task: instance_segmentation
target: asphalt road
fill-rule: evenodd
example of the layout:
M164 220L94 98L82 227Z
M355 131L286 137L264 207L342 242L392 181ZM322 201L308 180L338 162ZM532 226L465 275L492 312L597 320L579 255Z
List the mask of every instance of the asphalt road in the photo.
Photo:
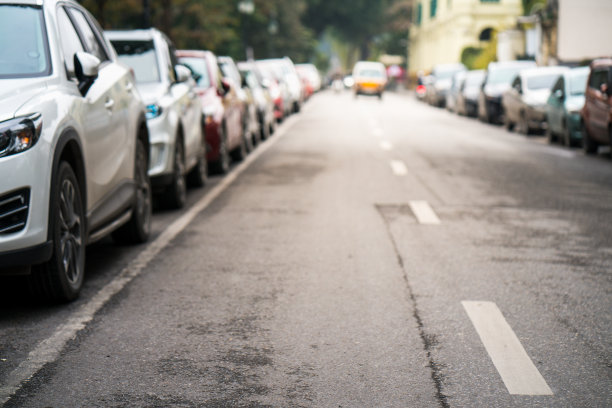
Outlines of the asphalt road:
M118 247L108 240L89 247L85 288L79 300L68 305L51 306L29 299L19 279L3 279L0 290L0 405L14 407L612 407L612 164L606 151L589 158L580 151L547 145L541 137L525 137L420 103L408 94L386 94L383 100L324 91L281 126L278 132L224 178L214 177L206 188L189 192L189 207L181 212L156 212L153 241L137 247Z

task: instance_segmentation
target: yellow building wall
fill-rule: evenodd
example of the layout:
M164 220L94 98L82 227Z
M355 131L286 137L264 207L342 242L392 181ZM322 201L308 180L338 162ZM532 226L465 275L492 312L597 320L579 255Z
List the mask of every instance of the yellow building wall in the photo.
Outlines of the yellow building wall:
M488 27L499 31L515 27L517 22L517 17L522 14L521 0L500 0L496 2L490 2L478 0L437 0L436 15L431 19L430 12L431 0L415 0L414 11L415 15L419 2L422 8L422 19L419 26L414 18L410 32L408 55L409 72L414 75L419 71L429 72L435 64L460 62L461 53L465 47L482 45L478 39L481 32Z

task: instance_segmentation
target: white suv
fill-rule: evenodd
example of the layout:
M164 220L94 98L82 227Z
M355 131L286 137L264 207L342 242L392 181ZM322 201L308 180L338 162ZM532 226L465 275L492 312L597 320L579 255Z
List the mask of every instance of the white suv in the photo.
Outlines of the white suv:
M43 297L55 300L71 300L77 296L83 283L86 245L112 232L117 241L144 242L149 236L151 213L151 185L147 174L149 145L144 106L135 88L133 76L129 68L119 64L114 51L89 13L75 2L51 0L0 0L0 273L28 273L33 291Z
M156 29L147 30L107 31L106 34L119 55L119 59L134 70L138 88L147 106L147 117L151 143L151 160L149 172L155 194L158 192L164 206L172 208L182 208L186 201L186 181L197 187L204 185L207 177L206 144L203 133L204 123L200 99L194 88L195 84L187 67L178 64L173 43L163 33Z

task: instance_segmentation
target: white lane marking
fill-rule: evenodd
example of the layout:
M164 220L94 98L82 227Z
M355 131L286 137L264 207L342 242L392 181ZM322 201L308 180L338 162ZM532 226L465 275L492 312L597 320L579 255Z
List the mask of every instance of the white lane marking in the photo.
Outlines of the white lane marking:
M463 301L462 304L472 322L492 361L499 373L510 394L517 395L553 395L552 391L523 348L519 340L495 303L482 301Z
M372 131L373 135L377 137L382 137L384 134L384 132L381 128L377 127L376 127L372 129Z
M429 225L438 225L441 223L440 220L432 208L427 201L416 200L409 202L410 208L420 224Z
M394 174L398 176L403 176L407 174L408 172L406 165L402 161L398 160L390 160L390 165Z
M384 140L379 143L380 148L385 151L389 151L392 150L393 146L392 145L389 141Z
M198 214L206 208L235 181L237 177L247 169L249 165L284 136L294 123L299 119L296 115L287 120L278 128L273 137L264 142L238 166L228 174L212 189L186 212L169 226L152 242L110 282L86 303L73 313L71 317L49 337L41 342L29 353L27 358L7 376L5 383L0 387L0 406L4 405L15 393L45 365L58 359L62 350L69 341L92 320L95 314L116 294L143 271L146 266L181 232L187 227Z

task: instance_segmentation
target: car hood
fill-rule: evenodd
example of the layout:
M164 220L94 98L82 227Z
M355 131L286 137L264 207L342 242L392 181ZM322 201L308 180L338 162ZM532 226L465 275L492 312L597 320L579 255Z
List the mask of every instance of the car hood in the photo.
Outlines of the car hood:
M500 83L498 84L487 84L484 89L484 92L486 96L495 97L500 97L506 90L510 88L510 84L504 83Z
M550 95L550 90L546 89L537 90L531 91L525 94L524 100L526 104L532 106L545 105Z
M452 80L450 79L439 79L434 82L434 87L438 90L448 90L450 89L452 84Z
M565 104L566 110L569 112L581 110L584 105L585 101L585 96L583 95L571 95L566 99Z
M18 110L22 106L28 101L46 90L47 86L46 79L40 79L25 78L21 79L0 80L0 121L1 121L13 118Z
M167 84L154 82L156 83L141 83L137 85L138 90L141 95L145 105L149 105L157 102L168 92L168 88Z

